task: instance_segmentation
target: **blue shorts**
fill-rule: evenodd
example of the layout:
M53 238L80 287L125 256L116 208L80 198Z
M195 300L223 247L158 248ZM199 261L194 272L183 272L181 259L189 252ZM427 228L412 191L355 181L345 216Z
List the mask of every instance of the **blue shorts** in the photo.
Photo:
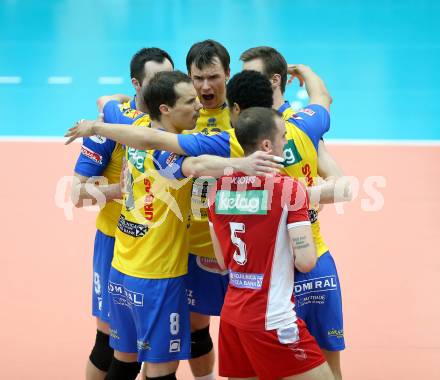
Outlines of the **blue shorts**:
M295 308L298 316L306 322L308 330L315 338L321 348L330 351L340 351L345 349L342 308L342 300L339 280L335 264L330 252L327 251L319 258L315 267L310 273L302 273L295 270L295 286L294 290L295 302Z
M109 274L113 255L115 239L102 233L101 231L97 230L95 238L93 260L92 312L92 315L107 323L109 322L108 282Z
M157 363L179 360L185 360L190 358L190 331L189 312L185 292L185 276L168 279L146 279L133 277L122 273L112 267L110 271L109 287L110 307L110 346L116 350L127 353L138 353L138 361Z
M187 284L187 296L190 311L201 314L215 316L219 316L222 308L229 280L228 272L220 269L215 259L199 256L189 253Z

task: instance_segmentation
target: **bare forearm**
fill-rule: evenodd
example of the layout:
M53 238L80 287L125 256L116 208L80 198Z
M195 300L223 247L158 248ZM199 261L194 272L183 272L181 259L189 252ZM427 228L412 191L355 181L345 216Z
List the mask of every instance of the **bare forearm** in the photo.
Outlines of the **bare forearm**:
M321 183L308 189L309 193L309 196L313 203L332 203L351 200L351 184L348 177L344 177L343 171L334 158L328 151L323 141L321 140L318 147L318 174L323 180ZM319 194L319 199L313 199Z
M295 267L301 272L308 272L312 270L316 263L316 251L315 246L313 241L312 232L310 226L301 226L289 230L289 234L292 242L292 246L295 259Z
M183 155L187 155L180 146L176 134L145 127L125 125L126 124L108 124L97 121L93 123L93 134L101 135L125 145L141 150L148 150L152 149L168 151Z
M140 150L145 150L152 148L147 145L148 135L151 130L144 128L134 128L129 125L123 124L109 124L97 121L93 123L92 129L94 134L100 135L125 145L133 147Z
M307 189L311 204L325 204L350 201L352 197L351 183L348 177L343 176L338 178L329 178L323 181L323 183L315 186L309 187Z
M119 182L118 184L101 185L97 185L90 183L82 183L73 186L71 195L72 201L76 207L81 207L98 204L101 206L110 201L117 199L121 199L122 196Z
M226 158L217 156L205 155L197 157L189 157L184 162L183 171L184 175L193 177L208 176L219 177L232 172L241 172L247 175L261 175L278 173L283 166L277 162L283 159L261 151L256 151L249 156L238 158Z
M310 103L315 104L320 104L327 108L331 105L332 99L323 81L313 70L308 67L303 67L300 72L301 76L303 77L306 88L308 94L310 99Z
M230 159L217 156L206 155L202 155L202 156L190 158L189 164L188 166L189 176L197 177L206 176L218 177L223 176L228 169L229 169L233 172L238 170L238 163L236 158Z
M323 204L334 203L335 195L335 189L336 179L331 179L325 181L321 184L313 186L307 188L307 192L309 196L310 202L312 205L317 204Z

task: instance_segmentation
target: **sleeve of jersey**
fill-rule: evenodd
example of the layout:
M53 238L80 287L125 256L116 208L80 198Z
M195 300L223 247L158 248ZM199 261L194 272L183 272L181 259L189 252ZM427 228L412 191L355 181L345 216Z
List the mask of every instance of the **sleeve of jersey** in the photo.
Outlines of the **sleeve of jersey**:
M230 143L230 135L226 132L221 132L221 133L209 136L200 133L183 135L183 134L178 135L178 141L181 148L185 151L188 156L199 156L205 154L215 155L229 158L231 154Z
M153 155L154 159L154 164L160 175L166 178L171 179L181 179L186 178L182 172L182 168L183 162L186 156L182 156L172 153L165 151L155 151Z
M119 118L121 114L121 111L119 107L120 103L119 102L115 100L111 100L106 103L103 108L104 120L105 123L119 123Z
M137 117L135 119L125 116L120 107L121 105L117 100L111 100L105 104L104 109L103 107L104 121L105 123L120 124L131 124L141 116L144 114L141 114Z
M290 204L289 207L287 221L287 225L288 229L311 224L309 219L308 212L309 201L306 189L303 185L296 181L289 179L292 187Z
M330 117L329 113L325 108L320 105L314 104L312 104L303 109L302 109L292 116L289 120L296 125L308 135L312 141L317 151L318 145L324 134L329 130L330 126Z
M84 138L79 157L75 166L75 172L80 175L88 177L97 176L101 175L109 163L112 154L116 144L114 141L108 139L102 140L95 137L88 138Z

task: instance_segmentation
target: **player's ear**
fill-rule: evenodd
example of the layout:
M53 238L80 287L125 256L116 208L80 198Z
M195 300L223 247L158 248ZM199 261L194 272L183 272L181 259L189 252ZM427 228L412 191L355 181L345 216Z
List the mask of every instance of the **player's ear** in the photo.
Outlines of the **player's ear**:
M169 115L170 111L170 107L169 106L165 104L161 104L159 107L159 109L162 115Z
M281 85L281 75L279 74L274 74L271 79L272 86L273 88L280 87Z
M233 111L238 115L241 111L240 106L236 103L234 103L232 109L233 107Z
M228 70L225 70L226 82L230 79L230 69L226 69Z
M141 87L141 85L140 85L138 80L135 78L131 78L131 82L136 91L139 91Z
M263 139L260 144L260 148L259 148L261 151L268 152L272 151L272 142L268 139Z

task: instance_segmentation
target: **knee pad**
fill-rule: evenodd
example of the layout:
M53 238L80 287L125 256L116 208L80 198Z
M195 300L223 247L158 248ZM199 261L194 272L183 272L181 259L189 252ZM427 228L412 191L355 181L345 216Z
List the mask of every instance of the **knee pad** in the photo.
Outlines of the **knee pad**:
M213 348L213 343L209 331L209 324L207 327L200 330L197 330L191 333L191 358L194 359L200 357L209 353Z
M94 346L89 357L89 358L93 365L102 371L107 372L113 359L113 355L114 351L109 345L109 335L97 330L97 332Z
M113 357L110 367L106 376L104 380L135 380L137 377L141 369L141 363L135 362L123 362Z
M176 380L176 374L175 372L167 375L156 377L146 377L147 380Z

